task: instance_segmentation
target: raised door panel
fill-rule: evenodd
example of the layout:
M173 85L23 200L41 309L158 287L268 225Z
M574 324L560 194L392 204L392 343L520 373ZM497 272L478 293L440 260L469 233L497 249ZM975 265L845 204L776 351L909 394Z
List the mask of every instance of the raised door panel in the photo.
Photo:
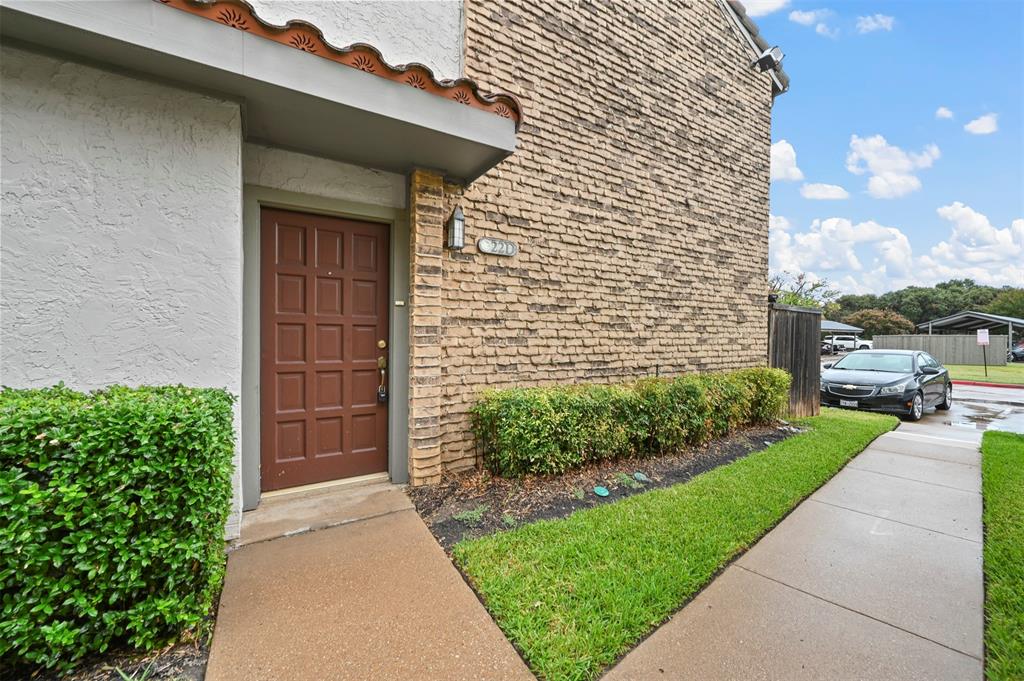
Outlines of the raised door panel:
M261 487L265 491L387 470L387 407L376 400L380 376L376 362L387 351L378 347L379 340L388 340L388 228L384 225L265 208L261 217Z

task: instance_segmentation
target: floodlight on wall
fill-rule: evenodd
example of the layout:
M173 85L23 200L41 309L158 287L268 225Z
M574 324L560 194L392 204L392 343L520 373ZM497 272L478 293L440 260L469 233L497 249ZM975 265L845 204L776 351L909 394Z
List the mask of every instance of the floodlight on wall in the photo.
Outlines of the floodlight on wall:
M781 50L777 45L764 50L760 56L751 63L751 67L757 67L762 73L780 66L785 54Z
M447 248L451 250L463 250L465 243L465 224L464 215L461 207L456 206L449 219L447 225Z

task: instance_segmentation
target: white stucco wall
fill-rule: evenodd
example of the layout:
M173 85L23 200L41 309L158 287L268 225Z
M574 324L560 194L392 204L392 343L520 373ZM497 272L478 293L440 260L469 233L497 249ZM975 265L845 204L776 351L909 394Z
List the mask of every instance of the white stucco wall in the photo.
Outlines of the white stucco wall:
M44 386L63 381L73 388L88 389L111 384L182 384L223 387L238 395L241 381L242 265L241 214L241 122L238 104L4 46L0 76L0 191L0 316L0 384L17 387ZM236 516L228 531L237 532Z
M453 79L462 75L463 35L463 0L254 0L252 4L263 19L282 26L291 19L301 19L319 26L328 42L340 48L356 42L368 43L381 51L386 61L393 65L418 62L430 67L439 79Z
M406 204L406 181L404 175L371 169L312 156L249 143L243 145L243 175L245 183L270 188L328 198L394 208L404 208Z

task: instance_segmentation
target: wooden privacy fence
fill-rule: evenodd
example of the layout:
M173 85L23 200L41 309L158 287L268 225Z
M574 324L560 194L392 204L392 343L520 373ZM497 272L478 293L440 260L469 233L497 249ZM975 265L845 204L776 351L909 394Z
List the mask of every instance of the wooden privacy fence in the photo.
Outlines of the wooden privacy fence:
M977 345L975 334L971 335L875 335L874 339L874 349L899 349L920 350L930 354L943 364L953 364L982 365L986 356L989 366L1006 366L1007 335L990 335L990 343L983 357L982 347Z
M789 415L795 417L819 415L820 411L820 343L821 314L820 310L777 304L772 304L769 313L769 366L787 370L793 376L789 404Z

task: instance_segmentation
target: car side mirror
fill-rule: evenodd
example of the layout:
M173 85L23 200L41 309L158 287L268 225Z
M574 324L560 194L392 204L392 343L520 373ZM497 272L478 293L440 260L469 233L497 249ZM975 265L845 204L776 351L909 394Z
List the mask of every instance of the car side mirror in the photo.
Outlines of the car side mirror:
M824 369L829 369L833 367L833 363L826 363L821 367Z
M921 368L921 373L927 375L937 375L941 373L941 369L934 367L926 366Z

